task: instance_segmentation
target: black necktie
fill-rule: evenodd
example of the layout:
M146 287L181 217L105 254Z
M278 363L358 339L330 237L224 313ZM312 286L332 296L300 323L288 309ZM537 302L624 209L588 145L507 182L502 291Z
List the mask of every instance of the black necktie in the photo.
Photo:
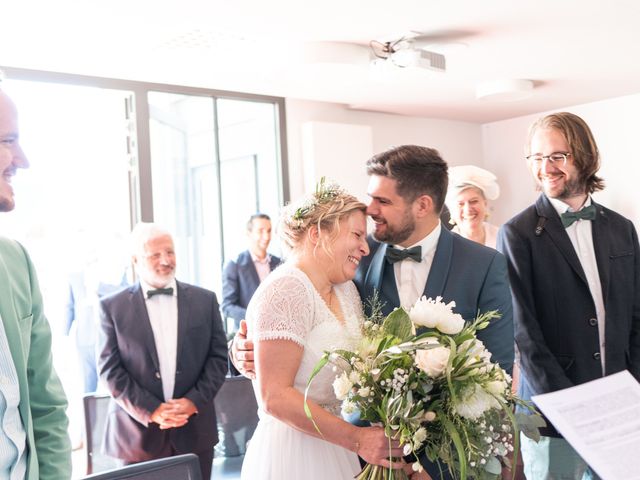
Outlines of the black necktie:
M387 261L392 264L399 261L409 258L417 262L421 262L422 256L421 246L417 246L407 249L402 250L391 246L387 247L385 255Z
M590 205L577 212L570 212L568 211L561 214L561 220L564 227L566 228L573 224L576 221L580 219L587 220L594 220L596 217L596 210L594 205Z
M173 290L172 286L167 288L162 288L150 290L147 291L147 298L151 298L155 295L173 295Z

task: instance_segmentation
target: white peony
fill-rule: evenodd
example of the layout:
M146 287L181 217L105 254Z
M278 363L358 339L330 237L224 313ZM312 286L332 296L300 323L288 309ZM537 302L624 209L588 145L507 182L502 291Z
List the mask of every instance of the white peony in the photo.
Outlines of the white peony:
M412 440L417 449L426 439L427 437L427 431L424 427L420 427L414 434Z
M335 379L333 383L333 387L335 395L338 400L344 400L353 387L353 385L346 373L343 373Z
M476 420L482 416L488 409L501 409L500 405L496 399L490 394L483 390L481 386L477 384L474 384L462 392L461 399L455 406L456 413L465 418L472 420Z
M415 357L415 364L429 376L432 378L436 378L442 375L446 369L449 359L451 351L448 347L439 346L434 348L423 350L417 350ZM429 339L428 344L438 344L437 339Z
M451 312L449 316L444 317L440 320L436 326L437 329L443 333L447 334L452 335L459 333L464 327L465 322L461 315L456 313Z
M485 386L486 390L490 393L497 396L503 397L508 388L508 384L503 380L496 380L488 382Z
M446 334L455 334L462 330L464 324L464 320L459 314L453 313L452 309L456 306L454 301L447 303L442 302L442 297L438 296L435 300L422 296L416 303L409 312L409 316L412 322L416 325L423 326L429 328L436 328L440 331Z

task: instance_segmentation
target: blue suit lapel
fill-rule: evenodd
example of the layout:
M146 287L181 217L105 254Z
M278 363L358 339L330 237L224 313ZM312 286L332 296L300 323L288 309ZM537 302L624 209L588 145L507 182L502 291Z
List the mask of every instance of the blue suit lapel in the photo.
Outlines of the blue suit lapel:
M603 296L603 300L606 308L610 273L610 258L609 223L607 215L602 206L591 202L596 206L597 216L592 222L592 234L595 254L601 285Z
M250 281L250 286L251 291L255 291L259 285L260 282L258 274L250 254L247 250L242 255L241 261L238 263L239 271L239 277L244 279L246 281Z
M186 337L187 337L188 323L190 316L190 299L189 290L181 283L176 281L177 293L178 336L177 341L177 353L176 358L177 364L177 368L179 368L182 350Z
M272 271L277 267L278 267L281 261L280 258L272 255L270 258L270 270Z
M139 281L129 290L131 297L131 302L133 307L134 319L137 323L141 338L146 346L150 357L155 367L155 371L159 371L159 361L154 339L153 331L150 322L149 317L144 298L144 294L142 290Z
M451 264L453 252L453 234L447 228L442 227L432 264L430 269L423 294L428 298L435 298L443 295Z
M552 241L565 258L569 265L588 287L586 276L573 246L566 231L561 222L560 217L555 209L546 196L542 193L536 202L536 211L540 217L545 217L544 229L549 235Z
M383 308L384 313L388 314L396 307L400 305L399 297L395 280L394 269L385 259L386 250L388 246L387 244L380 244L379 248L375 252L368 269L365 279L365 290L366 298L362 298L365 302L374 295L374 292L378 292L379 300L384 303Z

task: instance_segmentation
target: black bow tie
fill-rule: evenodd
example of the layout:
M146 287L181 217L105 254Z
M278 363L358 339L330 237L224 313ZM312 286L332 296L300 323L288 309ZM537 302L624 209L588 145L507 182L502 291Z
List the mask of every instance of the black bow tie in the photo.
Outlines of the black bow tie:
M587 220L594 220L596 217L596 210L594 205L590 205L585 207L579 211L575 212L570 212L568 211L561 214L561 220L564 227L567 228L575 222L580 219Z
M147 291L147 298L151 298L155 295L173 295L173 290L172 286L167 288L162 288L150 290Z
M399 261L409 258L417 262L421 262L422 256L422 251L421 246L417 246L407 249L402 250L391 246L387 247L385 255L387 261L392 264Z

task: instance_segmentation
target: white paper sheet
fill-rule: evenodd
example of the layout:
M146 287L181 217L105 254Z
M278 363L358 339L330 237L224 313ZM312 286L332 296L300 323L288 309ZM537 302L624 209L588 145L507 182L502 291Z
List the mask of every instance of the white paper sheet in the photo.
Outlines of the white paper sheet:
M574 387L546 394L533 396L533 400L538 407L597 474L604 480L640 480L640 385L629 372L625 371Z

